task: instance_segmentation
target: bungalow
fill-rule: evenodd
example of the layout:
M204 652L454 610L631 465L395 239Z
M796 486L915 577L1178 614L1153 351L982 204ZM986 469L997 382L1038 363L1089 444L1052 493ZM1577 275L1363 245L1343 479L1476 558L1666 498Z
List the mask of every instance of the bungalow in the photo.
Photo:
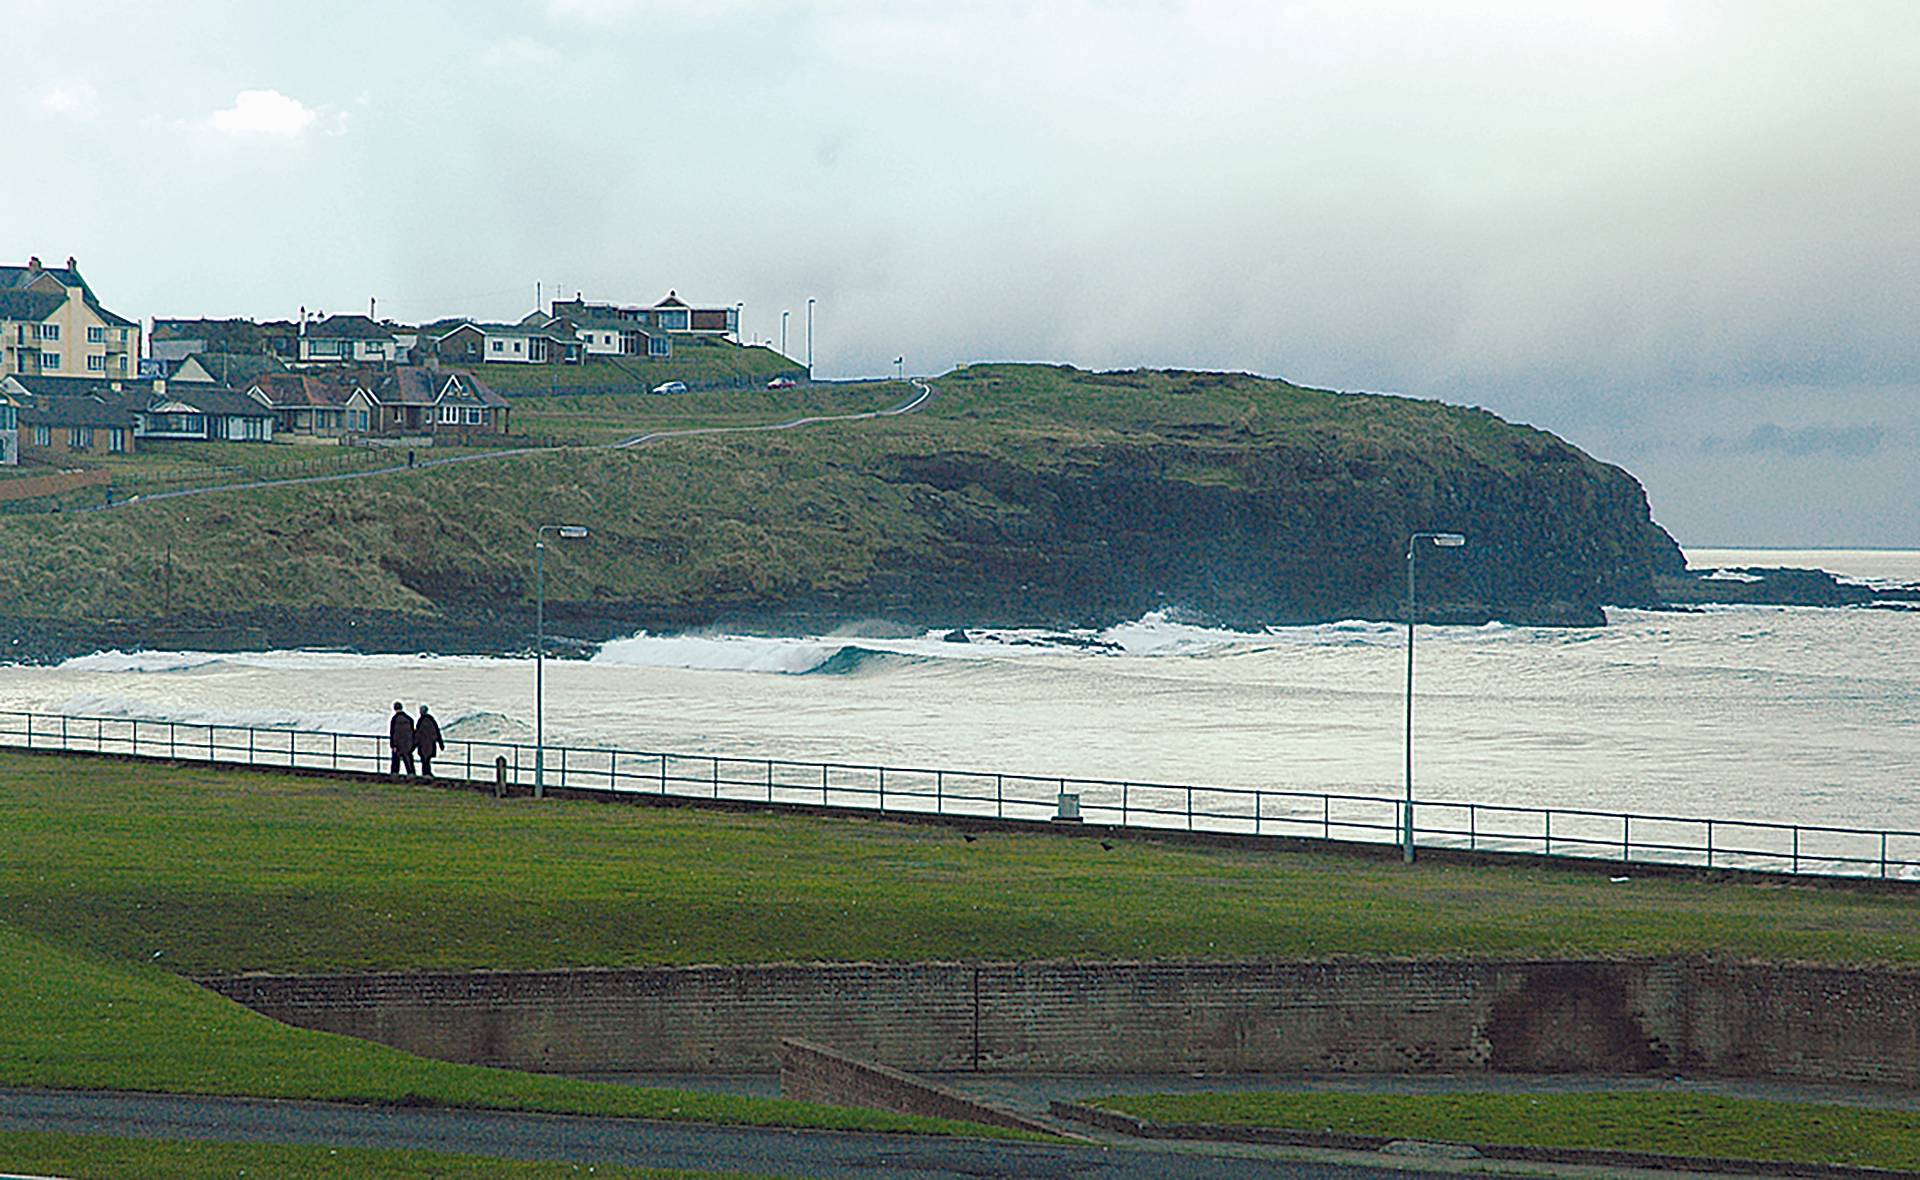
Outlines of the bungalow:
M273 412L275 436L339 437L347 432L347 402L351 387L324 380L311 373L280 371L262 373L244 386L247 395Z
M567 314L561 317L575 329L587 356L617 356L663 358L671 356L671 336L663 329L645 326L636 321L598 312L582 315Z
M40 399L5 410L16 415L19 426L18 444L26 454L53 457L81 454L123 454L133 452L136 429L135 401L126 395L107 391Z
M396 324L377 322L366 316L354 315L336 315L310 324L302 314L295 360L302 363L322 363L405 364L409 358L402 339L408 334Z
M137 413L139 438L153 439L272 442L275 429L275 412L253 398L224 387L192 383L155 382L155 393Z
M376 382L359 384L345 402L346 426L350 432L373 436L425 435L460 438L476 435L507 435L510 404L472 373L460 370L435 370L420 366L404 366L380 377Z
M581 359L584 345L565 319L533 312L516 324L465 322L442 332L434 338L435 354L442 362L464 363L577 364Z
M578 296L572 301L557 301L552 305L553 314L574 319L577 324L587 318L613 318L627 321L644 328L656 328L673 334L718 336L739 334L738 307L696 307L680 299L675 291L670 291L666 298L651 306L622 306L606 303L590 303Z

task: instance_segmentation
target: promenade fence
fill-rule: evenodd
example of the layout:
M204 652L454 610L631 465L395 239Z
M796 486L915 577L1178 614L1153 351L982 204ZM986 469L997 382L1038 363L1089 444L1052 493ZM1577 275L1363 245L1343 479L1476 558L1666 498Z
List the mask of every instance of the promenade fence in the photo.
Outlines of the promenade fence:
M544 750L545 787L769 804L1051 823L1076 813L1082 823L1125 829L1169 830L1393 845L1402 840L1406 803L1394 796L1111 780L549 744ZM1413 806L1415 844L1424 847L1728 869L1887 879L1920 879L1920 832L1473 802L1416 800ZM390 767L386 735L0 710L0 747L125 755L175 761L382 774ZM433 763L437 777L492 784L502 763L509 787L532 789L541 755L531 743L456 739Z

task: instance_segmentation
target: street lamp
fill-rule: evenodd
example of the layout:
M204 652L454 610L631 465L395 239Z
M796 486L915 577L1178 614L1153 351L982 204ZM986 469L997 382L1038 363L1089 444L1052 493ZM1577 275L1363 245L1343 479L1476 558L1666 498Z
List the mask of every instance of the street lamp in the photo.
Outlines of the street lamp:
M904 357L899 355L896 359L897 380L904 380Z
M1415 608L1415 555L1419 541L1428 541L1438 548L1456 548L1466 545L1465 535L1447 532L1414 532L1408 539L1406 554L1407 569L1407 669L1406 708L1406 761L1405 800L1403 810L1403 853L1405 862L1411 864L1414 860L1413 742L1414 636Z
M744 312L744 302L736 302L735 307L734 339L737 345L744 345L744 336L742 328Z
M583 525L543 525L536 528L535 551L536 555L537 608L536 639L536 721L535 798L544 798L544 572L545 534L551 532L564 539L585 539L590 531Z
M783 358L788 357L788 325L790 310L783 310L781 314L781 343L780 352Z
M806 360L807 377L810 382L813 376L814 355L813 350L813 325L815 297L808 297L806 308L806 343L807 353Z

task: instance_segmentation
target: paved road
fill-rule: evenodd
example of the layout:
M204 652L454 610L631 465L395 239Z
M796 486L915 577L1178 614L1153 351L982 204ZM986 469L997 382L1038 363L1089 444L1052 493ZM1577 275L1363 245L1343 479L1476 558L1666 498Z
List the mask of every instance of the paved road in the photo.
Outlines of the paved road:
M917 393L900 405L887 409L846 414L803 417L773 424L664 430L637 435L608 444L585 444L575 447L538 447L516 448L421 460L413 465L401 463L359 471L280 479L221 484L146 494L111 504L94 506L80 511L110 511L163 500L272 487L338 483L459 464L492 461L528 455L573 450L620 450L640 447L666 439L704 435L785 431L825 424L854 422L905 415L920 409L933 395L933 388L922 379L909 379Z
M295 1143L439 1151L496 1157L805 1176L961 1180L1006 1176L1070 1180L1227 1180L1231 1178L1274 1178L1278 1180L1387 1180L1439 1173L1263 1158L1256 1150L1230 1156L1145 1148L1084 1148L927 1137L765 1129L457 1110L367 1107L309 1102L63 1091L0 1090L0 1128L160 1139Z

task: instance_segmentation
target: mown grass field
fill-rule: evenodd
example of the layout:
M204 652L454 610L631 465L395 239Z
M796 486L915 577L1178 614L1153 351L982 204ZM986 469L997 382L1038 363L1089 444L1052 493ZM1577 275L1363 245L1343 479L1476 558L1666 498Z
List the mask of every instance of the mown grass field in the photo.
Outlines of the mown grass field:
M785 390L745 390L699 391L671 396L646 393L565 395L517 401L514 410L515 429L525 435L584 444L612 443L647 431L696 427L774 424L800 417L860 413L890 408L904 402L913 390L907 385L890 381L849 385L804 385Z
M1764 1101L1678 1093L1634 1092L1570 1094L1469 1093L1413 1095L1283 1092L1164 1094L1103 1098L1091 1104L1155 1122L1336 1132L1438 1141L1628 1151L1763 1161L1826 1163L1895 1170L1920 1169L1920 1113L1817 1104Z
M625 1168L617 1166L535 1162L429 1152L295 1145L149 1140L27 1132L0 1132L0 1164L18 1172L73 1177L77 1180L205 1180L209 1177L269 1177L273 1180L334 1180L345 1175L360 1180L615 1180L722 1180L737 1174Z
M513 800L406 786L14 753L0 754L0 829L11 836L0 866L0 913L22 930L126 962L155 963L181 973L940 959L1576 955L1719 955L1845 963L1920 962L1920 910L1909 896L1860 888L1639 878L1617 885L1601 875L1530 866L1404 865L1328 854L1186 848L1127 838L1107 852L1097 842L1023 833L986 834L969 844L947 829L890 822Z

